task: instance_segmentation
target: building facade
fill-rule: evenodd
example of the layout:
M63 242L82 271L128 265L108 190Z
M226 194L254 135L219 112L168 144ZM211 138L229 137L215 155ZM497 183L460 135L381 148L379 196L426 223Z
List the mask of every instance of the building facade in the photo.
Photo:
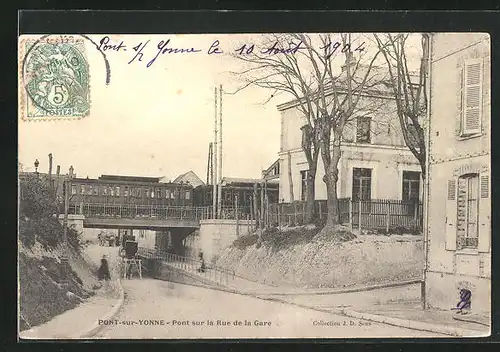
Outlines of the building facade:
M418 200L422 198L422 185L421 168L417 160L406 145L396 112L396 105L394 99L387 89L383 90L371 90L363 93L358 104L359 108L345 128L341 146L342 156L339 162L338 198L368 199ZM297 101L291 101L278 106L281 116L281 143L279 157L279 201L289 203L292 199L292 187L294 201L306 199L308 170L309 166L301 146L302 136L301 127L306 124L305 118L299 109ZM323 179L325 173L321 157L319 155L315 184L315 196L319 201L327 198L326 186Z
M474 33L440 33L431 35L431 68L429 73L430 89L428 164L428 188L427 235L428 241L426 271L426 302L429 307L450 309L460 302L460 291L467 290L471 296L471 308L473 312L488 312L490 308L491 250L490 122L491 118L490 103L491 96L490 67L490 42L488 34Z

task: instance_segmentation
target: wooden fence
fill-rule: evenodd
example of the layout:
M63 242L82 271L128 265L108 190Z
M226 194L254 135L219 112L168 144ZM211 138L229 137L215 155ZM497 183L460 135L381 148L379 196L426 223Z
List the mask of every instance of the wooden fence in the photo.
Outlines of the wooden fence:
M364 229L384 230L388 232L399 228L411 230L421 230L423 221L423 210L422 203L417 203L413 201L389 200L383 200L377 199L373 200L353 201L349 198L343 198L339 200L340 222L353 228ZM267 225L276 226L290 226L303 224L306 212L306 201L298 201L291 203L269 204L269 213L266 219ZM315 210L316 218L322 221L326 220L327 214L327 204L326 200L315 200Z

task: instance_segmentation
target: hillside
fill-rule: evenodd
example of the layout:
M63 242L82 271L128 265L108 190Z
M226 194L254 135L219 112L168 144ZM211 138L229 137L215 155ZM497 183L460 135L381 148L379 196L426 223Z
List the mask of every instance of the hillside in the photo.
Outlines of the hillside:
M305 287L347 287L355 285L374 284L418 278L421 274L423 263L423 252L421 236L405 235L368 235L354 236L344 229L340 230L345 233L341 238L318 233L317 229L300 227L264 235L262 245L257 244L257 234L240 236L231 246L220 253L216 265L234 270L236 274L252 280L271 285Z
M60 246L52 250L44 249L38 243L29 249L19 243L19 258L18 262L19 280L20 332L44 323L56 316L79 305L84 300L94 295L93 289L97 287L97 279L94 273L96 268L91 267L82 255L73 250L69 261L71 268L70 279L66 288L63 282L64 274L59 261L63 250Z

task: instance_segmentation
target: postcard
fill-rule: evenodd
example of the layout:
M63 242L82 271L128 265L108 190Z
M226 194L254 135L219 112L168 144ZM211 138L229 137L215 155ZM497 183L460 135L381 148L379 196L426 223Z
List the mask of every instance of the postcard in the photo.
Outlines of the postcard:
M58 34L18 36L19 162L18 298L19 338L33 340L56 339L185 339L465 337L489 336L491 324L491 41L487 33L282 33L222 34Z

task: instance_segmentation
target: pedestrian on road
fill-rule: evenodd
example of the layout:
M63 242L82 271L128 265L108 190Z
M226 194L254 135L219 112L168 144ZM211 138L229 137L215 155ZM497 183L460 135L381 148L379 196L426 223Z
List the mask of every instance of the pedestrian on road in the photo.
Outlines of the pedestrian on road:
M104 285L106 290L108 289L109 281L111 280L108 262L105 255L104 254L101 260L101 264L98 270L98 277L99 281L104 281Z

